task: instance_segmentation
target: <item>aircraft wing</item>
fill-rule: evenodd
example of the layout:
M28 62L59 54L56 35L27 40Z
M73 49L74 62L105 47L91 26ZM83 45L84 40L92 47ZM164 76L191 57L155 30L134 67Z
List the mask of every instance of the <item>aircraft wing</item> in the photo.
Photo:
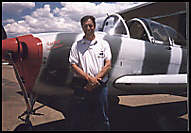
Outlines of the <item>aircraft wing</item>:
M115 81L115 84L186 84L187 82L187 74L168 74L164 75L144 75L128 76L124 76L120 78Z

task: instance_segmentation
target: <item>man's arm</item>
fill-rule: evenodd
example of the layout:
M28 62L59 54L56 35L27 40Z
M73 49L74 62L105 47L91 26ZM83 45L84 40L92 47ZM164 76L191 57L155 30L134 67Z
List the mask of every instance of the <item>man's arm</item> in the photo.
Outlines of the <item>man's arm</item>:
M99 83L95 77L93 77L86 73L79 67L75 64L72 64L73 69L83 78L87 80L89 83L96 84L98 83L99 85Z
M88 75L80 68L75 64L72 64L72 67L82 78L87 79L88 77Z
M111 68L111 61L109 60L107 60L106 59L105 64L101 71L96 75L96 79L97 79L101 80L109 71Z
M110 60L106 60L105 64L101 71L97 74L95 78L93 77L96 81L96 84L94 81L93 85L90 81L84 88L85 90L92 91L94 87L95 88L98 84L100 84L98 80L102 80L103 77L108 73L111 68L111 61Z
M77 72L80 76L88 81L88 84L83 88L88 91L92 91L92 89L96 86L94 85L100 84L97 79L97 78L91 76L86 73L79 67L75 64L72 64L73 69Z

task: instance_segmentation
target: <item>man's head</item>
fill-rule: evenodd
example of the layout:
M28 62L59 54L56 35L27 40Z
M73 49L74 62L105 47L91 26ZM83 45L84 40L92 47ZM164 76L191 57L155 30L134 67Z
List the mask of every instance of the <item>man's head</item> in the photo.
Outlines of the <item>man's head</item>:
M96 26L95 19L95 17L87 15L87 16L82 17L81 21L81 25L83 30L85 34L89 35L93 34Z

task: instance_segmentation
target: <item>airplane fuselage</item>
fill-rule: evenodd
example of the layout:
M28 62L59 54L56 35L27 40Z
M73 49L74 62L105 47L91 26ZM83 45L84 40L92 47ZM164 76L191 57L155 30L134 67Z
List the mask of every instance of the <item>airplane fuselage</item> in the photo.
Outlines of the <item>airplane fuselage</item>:
M112 69L110 72L110 78L108 83L109 89L109 94L114 95L124 94L129 92L134 91L142 87L143 89L146 85L140 86L135 86L129 85L123 86L123 89L119 89L114 83L118 78L129 75L152 75L156 74L160 75L167 74L182 74L187 72L186 69L187 60L186 59L186 50L179 47L171 47L171 50L168 50L169 46L159 45L155 45L148 42L130 38L118 35L112 35L112 36L102 32L97 32L96 35L100 38L102 38L108 41L110 45L112 53ZM49 39L45 39L47 35L33 35L34 37L38 37L42 41L43 53L42 62L39 74L32 91L37 94L42 95L52 95L69 96L73 94L72 86L71 88L73 75L71 67L68 60L69 56L70 49L72 45L75 41L79 40L83 37L83 33L57 33L51 35L52 40L49 33ZM146 89L152 88L154 85L148 84ZM183 87L175 84L174 86ZM170 87L167 84L166 87ZM164 89L164 85L159 88L163 87ZM156 86L154 89L156 90Z

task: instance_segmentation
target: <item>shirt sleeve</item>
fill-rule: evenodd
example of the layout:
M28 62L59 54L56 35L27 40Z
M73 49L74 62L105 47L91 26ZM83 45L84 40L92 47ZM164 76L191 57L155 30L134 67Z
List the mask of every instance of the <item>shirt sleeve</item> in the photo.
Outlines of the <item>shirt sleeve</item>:
M69 60L70 64L78 64L79 62L79 58L78 53L76 47L77 46L76 43L74 43L71 48L70 51Z
M111 60L112 58L112 56L110 46L108 42L104 40L105 44L105 60Z

